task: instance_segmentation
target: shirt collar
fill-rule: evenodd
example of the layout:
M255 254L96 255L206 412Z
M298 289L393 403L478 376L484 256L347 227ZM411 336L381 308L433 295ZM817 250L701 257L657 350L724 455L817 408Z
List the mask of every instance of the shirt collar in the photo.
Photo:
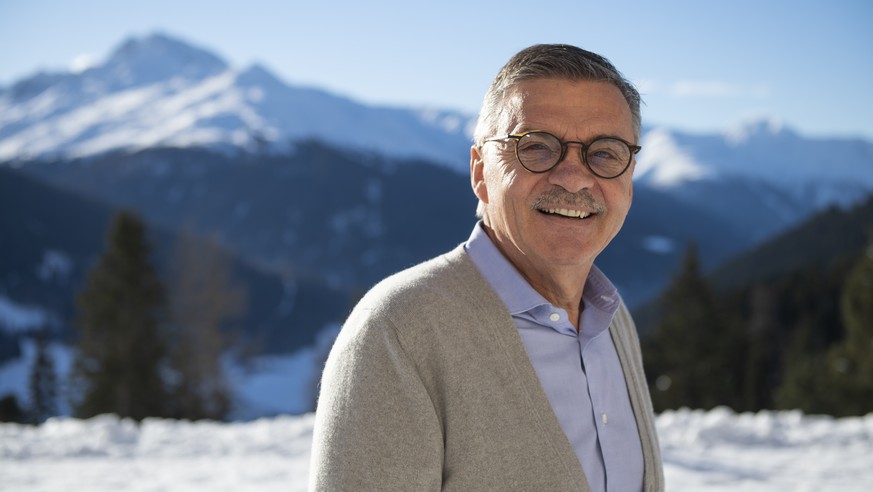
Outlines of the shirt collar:
M465 246L465 250L489 284L496 292L513 316L530 311L537 307L550 304L543 296L534 289L495 245L485 231L480 220L474 228ZM611 317L619 307L620 299L617 290L610 280L593 264L583 291L583 300L586 309L590 307L603 311Z
M470 237L465 246L467 252L486 280L496 292L513 316L529 311L539 306L548 305L548 301L531 286L511 263L499 250L486 233L481 221L476 224Z

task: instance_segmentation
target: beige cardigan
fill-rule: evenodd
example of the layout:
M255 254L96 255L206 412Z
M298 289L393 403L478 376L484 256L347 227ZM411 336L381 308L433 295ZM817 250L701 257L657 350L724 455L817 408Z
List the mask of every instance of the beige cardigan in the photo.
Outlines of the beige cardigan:
M453 251L388 278L373 288L352 312L329 355L322 381L313 437L310 490L320 491L590 491L582 468L545 395L508 311L460 246ZM622 304L610 329L624 372L641 439L645 468L645 491L663 491L663 473L650 399L643 371L637 335L628 311Z

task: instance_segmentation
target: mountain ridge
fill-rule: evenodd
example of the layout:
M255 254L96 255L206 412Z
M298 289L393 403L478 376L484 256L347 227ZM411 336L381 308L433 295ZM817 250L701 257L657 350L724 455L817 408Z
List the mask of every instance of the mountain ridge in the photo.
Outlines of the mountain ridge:
M0 161L53 157L82 157L117 150L133 151L158 146L207 146L227 151L269 149L284 153L294 141L316 138L340 147L382 152L397 157L423 157L458 169L467 167L471 116L447 110L371 107L320 89L287 85L263 66L255 64L241 71L230 67L219 57L160 33L141 38L128 39L104 63L77 74L69 73L53 74L39 73L0 91Z
M356 157L337 157L343 163L389 161L392 167L434 162L464 177L468 172L470 134L475 118L458 112L370 106L315 88L289 86L260 64L237 71L219 57L162 33L126 41L102 64L78 74L39 74L14 86L15 90L0 90L0 164L25 167L48 160L134 161L123 157L152 149L187 148L221 152L228 156L251 156L228 161L242 163L268 156L284 156L293 161L298 150L316 141ZM728 245L712 256L719 259L735 248L760 242L830 204L850 206L873 190L873 142L859 139L809 139L775 119L758 119L716 134L690 134L656 126L645 128L634 180L639 197L646 188L671 197L671 204L657 207L670 216L645 215L654 225L650 237L638 239L662 254L675 252L690 237L712 235L714 227L705 227L699 218L689 219L693 210L709 217L712 224L746 237L721 239ZM123 179L124 169L107 169L101 179ZM155 172L167 172L167 162L186 165L173 158L155 163ZM366 194L361 195L363 202L350 208L367 211ZM83 178L68 174L60 181L81 182ZM359 171L336 168L337 173ZM52 172L63 174L63 164ZM666 228L667 220L680 223ZM421 166L416 172L429 173Z
M52 337L69 342L75 340L74 322L76 297L92 265L105 248L104 238L112 216L120 208L97 198L39 180L19 170L0 166L0 261L0 303L6 307L6 312L0 312L0 363L15 352L18 337L30 336L33 330L47 327ZM233 331L234 339L243 345L250 344L267 352L290 352L311 344L318 330L329 324L339 322L352 301L350 291L326 285L323 280L303 275L282 275L253 266L250 261L223 248L228 254L228 266L233 283L247 292L247 304ZM168 265L183 228L168 229L146 218L149 240L154 247L152 260L164 279L168 280ZM32 314L23 326L10 325L6 315L15 310ZM209 239L194 238L204 250Z
M81 157L114 150L134 151L155 146L206 146L226 151L288 151L295 141L315 138L340 148L375 152L398 158L425 158L466 174L475 115L436 108L408 108L368 105L321 89L287 84L260 63L239 69L229 66L220 56L165 33L125 39L103 62L80 73L38 73L0 91L0 162L50 157ZM846 193L830 190L814 200L816 208L839 198L848 203L873 187L873 142L859 138L813 138L803 136L775 117L759 117L714 134L689 133L655 125L644 128L635 175L638 184L672 190L694 182L742 176L779 185L803 186L812 177L838 182L834 187L863 186L861 192Z

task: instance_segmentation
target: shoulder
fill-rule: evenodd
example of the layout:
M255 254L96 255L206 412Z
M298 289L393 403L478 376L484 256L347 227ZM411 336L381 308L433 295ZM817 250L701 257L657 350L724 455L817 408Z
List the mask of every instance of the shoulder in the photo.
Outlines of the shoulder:
M449 252L397 273L376 284L360 301L355 310L363 309L377 313L390 313L395 316L405 313L416 316L427 315L429 308L443 308L452 304L465 301L471 292L481 291L482 285L488 286L464 250L462 245Z
M391 276L375 285L358 303L346 321L341 332L341 338L351 340L375 338L380 340L393 339L409 350L429 352L434 346L454 345L490 323L501 323L511 319L498 296L489 285L464 250L462 245L451 251Z

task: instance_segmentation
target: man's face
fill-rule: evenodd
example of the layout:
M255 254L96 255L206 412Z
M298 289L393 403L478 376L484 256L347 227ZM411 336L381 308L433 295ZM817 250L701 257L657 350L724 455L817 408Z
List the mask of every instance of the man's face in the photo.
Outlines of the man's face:
M602 179L593 175L582 160L579 146L571 143L563 160L547 173L535 174L523 168L516 158L514 139L483 144L471 150L471 179L474 192L485 205L484 221L498 247L528 279L550 275L568 268L581 267L587 272L596 257L620 230L631 204L633 165L617 179ZM607 82L539 79L521 82L507 98L508 116L502 119L497 134L516 134L533 130L548 131L564 141L580 141L589 143L597 137L612 136L634 143L634 130L630 108L618 88Z

